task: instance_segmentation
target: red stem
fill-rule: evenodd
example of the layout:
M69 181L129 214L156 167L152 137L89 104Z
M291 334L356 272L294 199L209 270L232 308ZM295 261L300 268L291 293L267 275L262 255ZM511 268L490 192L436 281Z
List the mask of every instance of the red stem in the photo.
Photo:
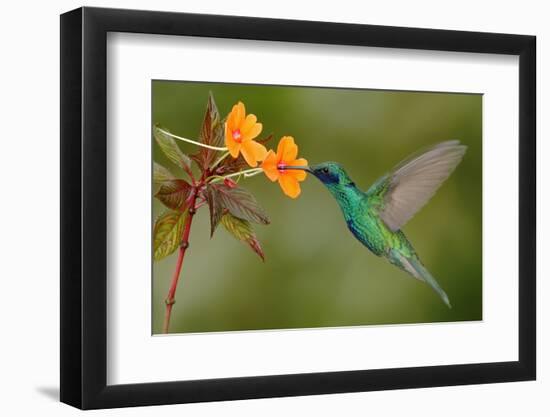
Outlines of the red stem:
M185 172L189 175L190 178L193 185L196 185L196 181L192 171L191 168L187 167L184 167Z
M175 302L175 296L180 274L183 264L184 257L188 247L189 247L189 238L192 221L196 210L195 205L199 188L197 186L193 193L190 200L187 219L186 219L180 245L178 257L176 265L167 297L165 301L166 307L163 329L163 333L168 333L172 309Z

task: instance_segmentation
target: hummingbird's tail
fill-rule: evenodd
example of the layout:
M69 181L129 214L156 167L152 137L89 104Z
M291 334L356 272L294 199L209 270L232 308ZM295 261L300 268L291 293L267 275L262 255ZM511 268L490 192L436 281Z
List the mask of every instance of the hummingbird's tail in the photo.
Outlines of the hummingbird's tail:
M446 305L450 308L452 308L448 297L444 290L439 285L435 278L430 273L416 256L412 256L408 257L393 249L390 253L390 262L394 263L418 279L427 283L441 298Z
M434 291L438 293L438 294L446 305L450 308L452 308L448 297L444 290L441 288L436 280L430 273L422 264L418 258L413 258L408 260L419 275L420 275L421 279L425 281Z

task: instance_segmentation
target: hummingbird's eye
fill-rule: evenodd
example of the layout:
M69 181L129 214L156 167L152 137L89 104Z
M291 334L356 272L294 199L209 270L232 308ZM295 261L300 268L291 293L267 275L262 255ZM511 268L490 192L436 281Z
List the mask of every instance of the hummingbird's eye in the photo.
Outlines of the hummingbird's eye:
M328 174L329 172L329 171L328 167L324 167L322 170L322 171L324 174Z

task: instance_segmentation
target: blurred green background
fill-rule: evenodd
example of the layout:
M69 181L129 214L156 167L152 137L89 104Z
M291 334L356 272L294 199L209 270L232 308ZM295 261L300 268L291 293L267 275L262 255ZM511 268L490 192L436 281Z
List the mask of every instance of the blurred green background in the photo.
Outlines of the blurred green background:
M272 183L262 174L242 181L240 185L252 192L271 217L269 226L254 225L266 256L265 263L244 244L234 239L220 226L210 240L208 207L201 208L196 215L172 314L170 333L414 323L482 320L482 95L460 94L185 82L152 81L153 123L159 123L178 135L197 140L209 92L213 94L223 118L237 101L243 101L248 113L255 113L264 127L261 137L273 132L274 138L267 146L276 149L279 137L292 135L299 147L299 155L314 163L331 160L340 162L359 187L364 190L401 160L420 148L456 138L469 147L465 159L432 199L403 229L424 263L448 294L453 307L450 311L431 289L370 252L351 235L336 203L321 183L311 175L302 184L302 194L296 201L286 197L276 183ZM177 257L176 253L153 265L153 333L161 333L165 307L164 303ZM166 158L154 142L153 154L156 161L181 174ZM153 219L165 210L159 200L153 199ZM185 153L195 153L196 147L178 141Z

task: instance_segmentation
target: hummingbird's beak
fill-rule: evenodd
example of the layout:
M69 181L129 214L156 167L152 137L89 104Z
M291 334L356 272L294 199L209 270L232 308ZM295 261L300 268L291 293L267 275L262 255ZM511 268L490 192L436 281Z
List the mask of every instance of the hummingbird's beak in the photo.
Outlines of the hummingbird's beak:
M312 172L309 166L293 166L285 165L287 166L282 166L278 169L283 170L301 170L306 171L311 173Z

